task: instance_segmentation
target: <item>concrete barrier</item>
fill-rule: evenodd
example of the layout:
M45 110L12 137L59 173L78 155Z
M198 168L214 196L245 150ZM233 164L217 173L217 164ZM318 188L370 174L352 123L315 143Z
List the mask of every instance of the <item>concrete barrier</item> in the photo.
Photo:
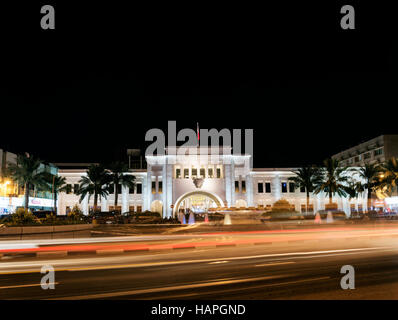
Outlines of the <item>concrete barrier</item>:
M67 225L45 226L37 226L15 227L4 227L0 228L0 236L15 236L32 235L60 233L80 231L89 230L93 228L93 224L80 224L78 225Z

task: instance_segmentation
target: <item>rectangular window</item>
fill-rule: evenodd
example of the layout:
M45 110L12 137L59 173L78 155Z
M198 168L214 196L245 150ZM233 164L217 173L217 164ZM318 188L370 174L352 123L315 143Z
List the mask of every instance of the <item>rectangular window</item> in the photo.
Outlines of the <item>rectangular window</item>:
M119 184L117 186L117 193L120 194L122 193L122 186L123 185Z
M295 191L295 183L291 182L289 184L289 191L290 193L294 193Z
M156 181L152 181L152 192L153 194L156 193Z
M201 168L200 171L200 175L203 179L205 176L205 168Z
M367 159L371 158L371 154L372 153L368 152L364 154L364 159Z
M282 193L287 193L287 183L286 182L282 182L281 185Z
M142 211L142 206L137 206L137 211L135 212L141 213Z
M178 168L176 170L176 179L180 179L181 177L181 170L182 169Z
M264 186L262 182L259 182L258 185L258 193L264 193Z
M216 171L217 173L217 178L221 178L221 169L219 168L215 169L218 171Z
M134 206L129 206L129 212L134 212L135 210Z
M70 194L72 191L72 185L71 184L67 184L66 187L66 194Z
M213 168L208 168L208 178L214 178L213 173Z
M136 185L137 189L137 194L142 194L142 185L143 184L139 183Z
M378 156L383 154L383 148L379 148L379 149L374 150L374 156Z
M189 170L190 169L186 168L184 170L184 177L185 179L189 179Z
M131 188L129 188L129 194L134 194L134 186Z
M158 193L162 193L162 181L158 181Z
M267 193L271 193L271 183L267 182L266 184L265 182L265 192Z
M306 192L305 187L302 187L301 185L300 190L301 194L302 193Z
M235 181L235 192L238 193L239 191L239 181Z
M242 187L241 185L242 189L242 193L245 193L246 191L246 186L245 181L241 181Z
M197 176L197 169L196 168L192 168L192 170L191 174L192 178L196 178Z
M73 187L74 191L74 194L78 194L79 190L79 184L74 184L74 189Z

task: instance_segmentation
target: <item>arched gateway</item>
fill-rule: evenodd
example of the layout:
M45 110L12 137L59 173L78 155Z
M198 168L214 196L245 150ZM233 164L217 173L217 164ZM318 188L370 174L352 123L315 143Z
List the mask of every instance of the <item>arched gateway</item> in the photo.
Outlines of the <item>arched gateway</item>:
M224 207L224 203L220 197L214 194L205 191L199 190L201 191L196 191L188 192L184 194L177 199L173 208L173 215L175 218L180 208L183 209L188 208L193 211L203 212L210 208L215 207Z

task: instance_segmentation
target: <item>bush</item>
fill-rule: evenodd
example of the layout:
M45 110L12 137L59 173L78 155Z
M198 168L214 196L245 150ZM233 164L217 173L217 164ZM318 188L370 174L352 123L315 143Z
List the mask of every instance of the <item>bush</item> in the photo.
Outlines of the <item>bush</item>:
M145 211L140 213L136 212L138 213L134 213L138 216L153 216L157 217L161 216L161 214L157 212L152 212L147 210Z
M43 219L43 221L45 224L52 225L57 224L57 216L55 214L51 213L49 214L47 214L45 219Z
M15 213L11 214L11 225L31 225L40 224L40 220L36 217L33 214L30 210L23 208L18 208Z
M78 222L84 221L85 217L82 211L77 204L76 204L68 214L68 220L75 223Z

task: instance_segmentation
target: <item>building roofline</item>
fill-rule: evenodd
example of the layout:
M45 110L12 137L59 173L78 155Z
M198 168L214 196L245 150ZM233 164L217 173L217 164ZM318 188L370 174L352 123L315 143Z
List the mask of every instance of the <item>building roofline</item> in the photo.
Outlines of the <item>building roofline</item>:
M378 136L360 143L341 151L331 156L332 158L336 158L341 157L341 156L354 151L362 148L369 144L374 143L375 143L380 140L382 140L384 144L384 140L383 138L387 135L380 135ZM380 147L382 146L381 144Z

